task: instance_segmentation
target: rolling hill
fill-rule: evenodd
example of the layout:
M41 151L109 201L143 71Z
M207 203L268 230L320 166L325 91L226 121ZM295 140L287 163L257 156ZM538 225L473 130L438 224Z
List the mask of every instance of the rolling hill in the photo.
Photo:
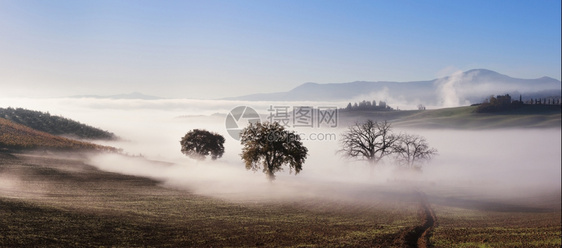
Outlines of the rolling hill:
M27 150L46 150L69 151L117 151L117 149L112 147L98 145L91 143L80 141L70 139L35 130L26 126L12 122L4 118L0 118L0 148L6 149Z
M54 116L44 112L29 110L21 108L0 108L0 117L11 121L15 123L24 125L34 129L54 135L62 135L80 139L114 140L118 137L110 132L106 131L66 118L58 116Z
M395 127L425 128L446 129L481 130L486 129L519 128L560 128L562 124L561 105L525 105L518 109L494 113L475 113L477 106L469 106L428 110L388 111L340 111L340 125L348 125L358 121L369 119L380 121L391 121Z

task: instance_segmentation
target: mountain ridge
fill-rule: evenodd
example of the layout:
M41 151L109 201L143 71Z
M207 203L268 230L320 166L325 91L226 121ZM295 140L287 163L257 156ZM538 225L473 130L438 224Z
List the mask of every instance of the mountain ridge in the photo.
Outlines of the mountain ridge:
M126 94L106 95L78 95L70 96L70 98L85 98L106 99L110 99L115 100L126 99L133 100L131 99L146 100L153 100L166 99L162 97L161 97L143 94L139 92L134 92Z
M488 69L473 69L463 72L456 73L450 76L427 80L401 82L385 81L358 81L342 83L333 83L323 84L311 82L304 83L286 92L262 93L226 98L226 100L238 100L261 101L267 100L280 101L297 101L306 100L329 101L340 101L361 100L361 97L368 99L367 97L376 98L383 100L407 101L414 105L420 103L428 105L455 105L455 100L458 106L478 102L491 95L504 94L531 94L535 97L545 97L549 94L560 96L561 85L560 81L549 77L542 77L534 79L524 79L511 77Z

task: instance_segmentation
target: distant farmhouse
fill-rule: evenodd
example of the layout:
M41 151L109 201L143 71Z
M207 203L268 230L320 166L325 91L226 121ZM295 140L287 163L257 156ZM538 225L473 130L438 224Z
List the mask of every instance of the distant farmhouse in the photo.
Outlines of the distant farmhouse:
M555 105L561 106L561 101L560 97L530 99L526 101L522 101L522 96L520 95L518 100L513 100L509 94L505 95L497 95L496 97L492 96L484 100L484 102L480 104L475 104L472 106L478 106L476 112L482 113L489 112L495 112L519 108L525 105Z
M496 98L497 104L502 105L508 105L512 103L512 99L510 95L508 94L507 94L503 96L499 95Z

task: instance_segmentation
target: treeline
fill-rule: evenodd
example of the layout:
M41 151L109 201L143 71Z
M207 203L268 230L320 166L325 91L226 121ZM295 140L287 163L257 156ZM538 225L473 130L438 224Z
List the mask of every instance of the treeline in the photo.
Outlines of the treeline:
M390 107L387 103L383 101L379 101L378 106L376 100L370 101L362 100L364 101L359 102L355 102L353 105L350 101L344 110L350 111L365 110L390 111L395 109Z
M34 150L46 150L69 151L106 151L117 152L121 150L108 146L103 146L53 135L48 133L42 132L23 125L14 123L4 118L0 118L0 149Z
M0 108L0 118L4 118L13 122L19 124L44 132L54 135L64 135L81 139L113 140L117 139L117 136L110 132L106 131L66 118L58 116L54 116L44 112L29 110L21 108Z
M518 100L514 100L509 94L503 95L491 96L485 99L482 103L478 104L474 104L474 106L478 106L475 111L478 113L486 113L499 112L503 111L516 109L520 108L525 105L541 105L560 106L561 102L560 99L551 98L537 99L532 99L525 101L522 100L522 96L520 95Z
M525 104L538 105L561 105L561 99L559 98L537 98L533 99L530 99L524 102Z

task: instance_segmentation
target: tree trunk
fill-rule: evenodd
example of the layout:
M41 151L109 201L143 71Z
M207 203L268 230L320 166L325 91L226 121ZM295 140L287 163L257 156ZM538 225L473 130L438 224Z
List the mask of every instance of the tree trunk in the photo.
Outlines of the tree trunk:
M374 177L374 171L376 163L376 160L375 162L374 158L370 159L369 160L370 176L371 178Z
M275 179L274 170L273 165L272 167L273 162L269 161L267 161L267 174L266 174L270 182L274 181Z
M270 182L273 182L275 180L275 176L273 172L270 170L269 170L267 174L267 176Z

